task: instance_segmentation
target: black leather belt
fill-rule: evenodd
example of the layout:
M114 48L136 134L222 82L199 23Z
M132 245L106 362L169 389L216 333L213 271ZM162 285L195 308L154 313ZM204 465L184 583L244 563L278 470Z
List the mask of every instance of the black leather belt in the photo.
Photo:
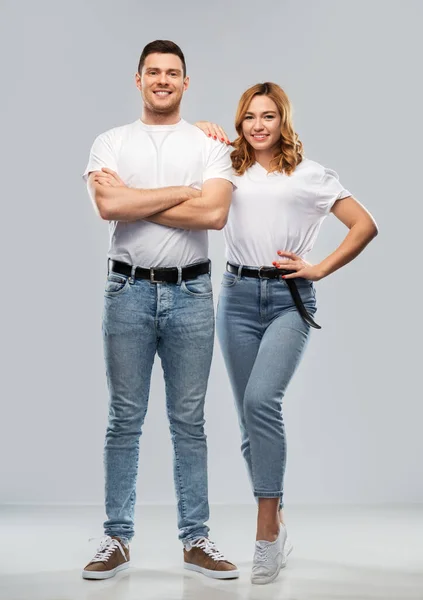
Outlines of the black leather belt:
M137 279L146 279L153 283L178 283L178 267L164 267L150 268L136 267L133 277ZM194 279L200 275L210 273L211 269L211 261L196 263L182 267L182 280ZM132 266L126 263L109 259L109 272L114 272L129 276L132 276Z
M278 279L283 275L294 272L291 270L285 270L272 267L263 266L259 268L254 268L242 267L241 272L241 276L265 279ZM306 309L303 303L296 284L295 279L284 279L290 291L292 298L297 309L302 318L312 327L317 329L321 329L321 326L316 323L313 318ZM228 262L226 266L227 271L236 275L238 274L239 267Z

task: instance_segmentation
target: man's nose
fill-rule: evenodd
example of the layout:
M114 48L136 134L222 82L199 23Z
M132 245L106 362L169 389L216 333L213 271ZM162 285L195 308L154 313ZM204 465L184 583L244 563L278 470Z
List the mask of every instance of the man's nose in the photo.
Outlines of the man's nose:
M166 73L162 72L159 77L159 83L162 85L167 85L167 77Z

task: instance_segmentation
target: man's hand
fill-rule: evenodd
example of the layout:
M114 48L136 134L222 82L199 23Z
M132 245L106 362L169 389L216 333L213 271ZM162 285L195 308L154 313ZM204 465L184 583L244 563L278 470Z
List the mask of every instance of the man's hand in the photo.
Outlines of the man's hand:
M201 189L197 189L193 187L189 186L188 193L190 197L189 200L199 198L202 196L202 191Z
M119 176L116 172L108 168L102 168L102 170L94 172L94 181L104 186L111 187L117 187L121 186L128 187Z

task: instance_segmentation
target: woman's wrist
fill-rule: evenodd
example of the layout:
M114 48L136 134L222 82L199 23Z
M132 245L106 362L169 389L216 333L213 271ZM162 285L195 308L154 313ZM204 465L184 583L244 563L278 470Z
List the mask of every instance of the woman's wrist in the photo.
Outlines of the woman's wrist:
M319 280L324 278L330 274L330 272L329 268L325 265L324 261L315 265L316 272L317 270L318 280Z

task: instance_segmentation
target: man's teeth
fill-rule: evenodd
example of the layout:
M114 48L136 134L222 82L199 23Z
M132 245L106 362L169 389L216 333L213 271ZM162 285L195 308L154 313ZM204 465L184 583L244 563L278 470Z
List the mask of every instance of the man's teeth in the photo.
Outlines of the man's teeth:
M153 92L157 95L162 96L166 96L170 94L170 92L164 91L155 91L157 92Z

